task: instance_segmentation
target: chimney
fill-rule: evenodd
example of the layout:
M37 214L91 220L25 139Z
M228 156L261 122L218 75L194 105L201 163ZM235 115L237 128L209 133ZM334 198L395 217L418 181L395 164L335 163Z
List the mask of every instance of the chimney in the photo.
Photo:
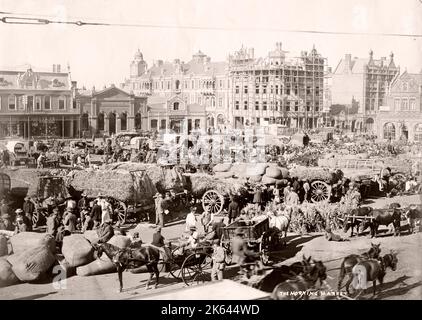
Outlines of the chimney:
M56 72L59 73L61 72L61 66L62 65L58 64L56 66Z
M53 73L54 73L58 72L56 70L56 64L53 64Z

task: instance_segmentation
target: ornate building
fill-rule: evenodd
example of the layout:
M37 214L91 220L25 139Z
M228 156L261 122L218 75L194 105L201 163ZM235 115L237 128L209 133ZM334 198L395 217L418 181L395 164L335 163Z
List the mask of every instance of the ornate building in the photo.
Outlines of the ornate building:
M35 70L29 67L25 70L0 70L0 137L38 138L55 137L73 137L78 135L79 125L79 110L73 98L72 85L70 71L62 72L60 65L53 65L53 70L49 72L43 72Z
M393 52L388 61L385 57L381 57L381 59L377 60L373 58L373 51L369 51L369 57L365 59L356 57L352 58L351 54L346 54L344 59L341 59L332 76L332 83L331 94L332 104L350 104L353 99L359 103L359 122L356 128L372 132L374 131L375 118L381 106L385 105L388 87L400 71L399 67L395 65Z
M376 131L379 138L387 140L406 140L418 142L422 142L422 72L418 74L407 73L406 71L395 79L388 88L388 94L386 98L386 105L381 107L376 119Z
M232 85L230 92L230 98L229 112L233 117L235 128L241 128L245 126L260 126L270 123L277 123L296 128L312 128L317 126L318 118L322 117L323 97L324 59L314 47L309 54L303 50L299 58L287 58L281 43L277 43L275 50L271 51L266 58L254 58L254 49L242 48L229 57L229 75Z
M224 126L228 122L227 115L229 84L227 76L227 62L211 62L211 59L200 51L194 55L190 61L185 63L177 59L172 62L165 62L157 59L149 69L139 49L130 65L130 77L121 85L124 90L131 90L137 95L148 97L148 110L143 116L143 124L146 129L171 129L179 133L182 128L215 128Z

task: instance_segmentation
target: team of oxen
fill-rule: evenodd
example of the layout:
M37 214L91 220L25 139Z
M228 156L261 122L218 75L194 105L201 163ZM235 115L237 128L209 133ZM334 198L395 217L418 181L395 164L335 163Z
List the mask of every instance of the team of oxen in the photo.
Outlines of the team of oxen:
M414 233L415 227L419 222L419 228L422 227L420 223L422 216L422 205L411 205L403 209L399 203L391 203L387 209L374 209L368 206L352 209L350 213L344 220L343 230L346 234L350 228L351 230L351 236L353 236L353 231L356 227L357 236L369 228L371 237L376 237L378 233L378 228L381 226L388 226L392 225L394 236L401 235L401 221L406 220L408 221L407 227L410 233Z

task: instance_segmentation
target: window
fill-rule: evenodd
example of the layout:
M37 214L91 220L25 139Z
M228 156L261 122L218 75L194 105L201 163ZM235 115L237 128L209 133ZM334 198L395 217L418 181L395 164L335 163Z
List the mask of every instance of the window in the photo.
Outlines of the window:
M164 87L164 83L165 82L161 81L161 88L163 91Z
M235 89L235 93L238 94L239 92L239 86L236 86Z
M256 94L259 94L260 90L259 89L259 85L256 85L256 89L255 87L256 91L255 90Z
M184 81L184 88L187 89L188 88L188 84L187 81Z
M33 110L34 106L34 97L32 96L27 96L27 110ZM0 107L1 109L1 105Z
M151 122L151 128L152 130L156 130L158 129L157 124L158 126L158 120L156 119L152 119Z
M401 104L401 110L404 111L408 111L409 109L409 100L407 98L403 98L405 99L402 99Z
M223 98L220 97L219 100L219 107L222 107L223 105Z
M278 94L279 94L279 87L277 84L275 87L275 93Z
M235 110L239 110L239 101L235 101Z
M166 129L166 119L161 119L160 129Z
M255 110L259 110L259 101L255 101Z
M64 108L65 110L65 98L60 97L59 100L59 109L63 110Z
M121 126L121 131L126 131L127 129L127 115L126 113L122 113L120 116Z
M248 101L244 101L244 110L248 110Z
M263 94L266 94L266 86L263 86Z
M310 102L307 102L306 105L306 109L308 112L311 111L311 107Z
M221 80L219 80L219 87L222 88L223 88L223 81Z
M272 84L270 87L270 93L273 94L274 92L274 88Z
M399 109L400 111L400 99L398 98L397 97L394 101L394 110L398 111Z
M311 94L311 87L307 86L306 90L306 94L309 95Z
M38 97L38 95L35 99L35 109L37 110L41 110L41 97ZM74 107L75 109L76 107L76 101L73 101Z
M384 138L385 139L390 140L388 139L395 140L395 127L393 123L386 123L383 128Z
M97 123L97 129L101 131L105 130L104 129L104 113L100 113L98 114Z
M14 95L10 95L8 98L8 109L11 110L15 110L16 108L16 97Z
M294 111L298 112L299 110L299 106L298 102L295 102Z
M420 123L415 126L415 133L414 138L415 142L422 142L422 123Z
M244 93L247 94L248 94L248 86L244 86Z
M285 94L288 95L290 95L290 86L287 86L285 90Z
M44 109L46 110L50 110L51 108L51 97L49 96L45 96L44 99Z
M192 80L191 83L191 89L194 89L194 80Z
M410 103L409 108L410 111L416 111L416 99L410 99Z
M170 81L167 81L167 88L169 91L170 87Z
M288 100L286 103L286 111L290 111L290 103Z
M179 110L179 102L174 102L173 105L173 110L175 111Z
M179 90L180 86L180 81L178 80L176 80L175 83L176 90Z
M267 101L263 101L263 106L262 108L265 112L267 109Z

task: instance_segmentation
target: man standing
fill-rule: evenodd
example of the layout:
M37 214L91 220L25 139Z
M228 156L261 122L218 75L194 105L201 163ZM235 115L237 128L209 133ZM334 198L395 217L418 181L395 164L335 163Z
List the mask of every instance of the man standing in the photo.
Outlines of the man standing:
M23 210L25 214L25 215L31 222L32 224L32 217L35 210L35 206L32 200L28 195L24 200L25 201L23 205Z
M164 227L164 214L163 201L163 197L161 193L157 193L155 196L155 202L156 220L156 225L161 225L159 226Z
M196 211L196 207L192 207L191 210L186 217L186 223L185 230L188 231L192 229L190 228L195 228L196 230L196 215L195 217Z
M102 212L101 207L99 203L100 202L97 198L94 202L93 207L91 211L91 218L93 221L93 228L96 229L101 223L101 218Z
M288 195L286 201L285 200L286 205L294 206L299 204L299 198L298 194L294 191L290 191Z
M218 240L214 240L213 246L212 263L211 280L214 281L219 280L223 280L223 273L226 265L225 261L226 257L226 253L225 249L221 246L220 245L220 241Z
M64 221L63 223L65 227L65 230L69 232L67 233L74 233L72 232L76 231L77 217L73 210L68 210L65 214Z
M213 239L215 240L219 240L222 238L223 232L223 228L226 226L223 221L224 218L222 217L215 217L214 220L215 220L212 224L212 230L214 233Z
M260 187L259 186L255 188L254 196L253 198L253 202L255 205L256 210L260 210L261 209L262 197L262 191Z
M85 218L85 214L87 210L88 212L89 206L89 200L87 199L87 195L85 192L81 194L82 198L78 201L78 207L80 216L81 224L82 225L83 225Z
M2 153L2 159L3 165L7 168L10 164L10 157L8 152L5 148Z
M228 208L228 216L229 220L228 222L229 224L237 218L240 214L240 206L235 196L230 197L231 201Z
M101 200L99 204L100 204L102 212L101 219L101 220L103 224L108 220L112 221L112 216L113 210L111 205L106 199L101 196Z

